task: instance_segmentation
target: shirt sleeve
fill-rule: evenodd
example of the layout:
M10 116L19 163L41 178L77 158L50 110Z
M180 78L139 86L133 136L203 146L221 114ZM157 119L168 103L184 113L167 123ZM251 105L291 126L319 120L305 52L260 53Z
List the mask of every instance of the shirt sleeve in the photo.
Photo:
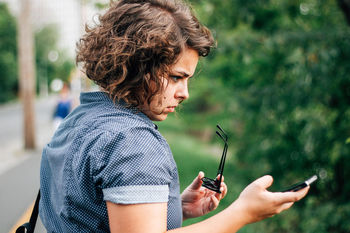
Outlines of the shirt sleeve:
M169 184L171 183L172 175L171 163L169 157L171 154L170 149L164 144L164 140L154 129L146 127L139 127L125 130L116 134L109 133L105 133L100 136L103 142L101 147L94 152L93 157L93 181L103 190L103 197L105 201L110 201L114 203L125 204L168 202L169 190Z

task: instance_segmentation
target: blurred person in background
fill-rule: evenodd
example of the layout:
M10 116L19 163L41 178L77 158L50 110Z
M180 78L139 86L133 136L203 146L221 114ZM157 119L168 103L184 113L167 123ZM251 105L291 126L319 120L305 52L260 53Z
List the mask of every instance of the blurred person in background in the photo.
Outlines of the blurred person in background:
M65 118L49 143L43 150L40 179L41 183L40 217L48 232L123 232L134 233L187 232L214 233L235 232L245 225L274 215L286 209L306 195L308 188L295 192L270 192L266 190L272 183L272 177L268 176L261 177L246 187L235 202L222 211L204 221L182 228L183 220L204 215L216 209L220 201L227 193L227 186L222 181L220 194L202 187L203 172L199 172L190 185L180 194L178 171L169 146L152 121L164 121L168 114L174 112L177 106L189 98L188 82L195 72L199 57L207 56L215 42L209 30L199 22L187 5L179 0L120 0L112 4L105 14L100 17L100 23L92 28L87 28L87 32L78 45L77 62L82 63L86 75L98 85L101 91L81 93L80 104L69 116Z
M70 97L70 89L68 85L65 82L59 94L59 99L56 105L53 116L53 127L56 131L62 121L70 112L72 108L72 101Z

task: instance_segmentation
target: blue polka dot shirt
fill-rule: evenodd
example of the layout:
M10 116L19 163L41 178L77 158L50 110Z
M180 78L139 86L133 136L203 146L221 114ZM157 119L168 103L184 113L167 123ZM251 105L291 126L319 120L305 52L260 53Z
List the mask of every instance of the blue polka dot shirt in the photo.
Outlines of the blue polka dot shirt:
M80 100L81 104L63 121L50 142L43 150L40 175L41 198L39 207L40 217L48 232L110 232L106 205L106 201L121 204L154 203L167 202L167 230L180 227L182 223L182 212L177 168L168 144L158 131L157 128L147 116L135 109L125 107L123 103L114 104L106 93L100 92L81 93Z

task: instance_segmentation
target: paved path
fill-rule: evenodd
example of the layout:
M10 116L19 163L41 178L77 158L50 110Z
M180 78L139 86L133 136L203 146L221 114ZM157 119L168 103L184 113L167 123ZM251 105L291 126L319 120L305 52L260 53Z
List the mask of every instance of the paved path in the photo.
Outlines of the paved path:
M23 120L22 107L20 103L13 103L0 106L0 191L0 232L8 233L19 220L25 212L31 212L31 210L27 211L35 199L39 188L39 171L42 147L49 141L53 132L51 118L56 101L55 97L51 97L44 99L38 99L35 105L36 123L36 139L37 149L30 151L23 149L23 141L22 132ZM39 219L38 225L35 232L45 232Z
M39 188L39 171L41 154L40 151L29 151L25 153L27 158L8 170L0 176L0 181L1 189L0 196L1 216L0 220L1 232L5 233L9 232L31 205L35 199ZM45 232L39 219L38 225L35 232ZM31 211L32 210L28 210L29 215L24 221L28 221ZM21 222L22 225L25 222Z
M23 149L24 142L23 141L23 115L21 103L16 102L16 103L4 105L0 106L0 175L2 174L24 160L27 159L28 155ZM53 97L38 99L35 104L35 115L36 143L39 150L47 143L53 133L51 118L56 102L56 98Z

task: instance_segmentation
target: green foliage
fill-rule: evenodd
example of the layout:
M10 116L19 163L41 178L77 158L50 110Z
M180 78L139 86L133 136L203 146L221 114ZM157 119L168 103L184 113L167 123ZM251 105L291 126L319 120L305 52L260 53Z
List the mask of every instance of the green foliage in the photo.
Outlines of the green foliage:
M37 78L37 87L39 87L40 83L44 81L47 85L54 79L60 79L67 82L75 65L71 58L67 57L65 51L58 48L58 40L59 36L58 31L59 31L57 25L52 24L44 27L38 31L35 35L36 58Z
M0 90L0 103L2 103L14 98L15 98L17 91L18 87L17 80L17 56L16 33L16 21L14 17L10 14L6 4L0 2L0 71L0 83L1 81Z
M202 134L209 130L213 131L216 123L220 123L229 132L231 153L235 160L231 162L235 173L245 183L265 174L271 174L276 179L271 190L278 190L316 173L320 178L306 199L294 205L292 209L274 218L245 227L239 232L350 232L346 219L350 214L349 203L347 195L350 191L350 185L346 181L350 174L350 166L348 162L350 155L349 139L350 131L350 28L336 2L308 0L302 2L293 0L283 1L272 0L260 1L228 1L208 0L206 1L192 1L194 8L202 21L213 29L218 42L217 49L207 58L201 61L201 69L190 90L190 98L182 109L181 116L187 123L185 127L197 130L203 129Z
M58 28L54 25L47 25L39 31L35 33L35 51L36 59L37 89L39 89L39 85L45 83L47 86L53 79L58 78L68 82L72 69L74 69L74 61L66 55L65 51L58 48ZM17 46L17 29L16 20L10 13L5 3L0 3L0 71L1 69L0 78L0 104L16 98L18 94L18 69Z

